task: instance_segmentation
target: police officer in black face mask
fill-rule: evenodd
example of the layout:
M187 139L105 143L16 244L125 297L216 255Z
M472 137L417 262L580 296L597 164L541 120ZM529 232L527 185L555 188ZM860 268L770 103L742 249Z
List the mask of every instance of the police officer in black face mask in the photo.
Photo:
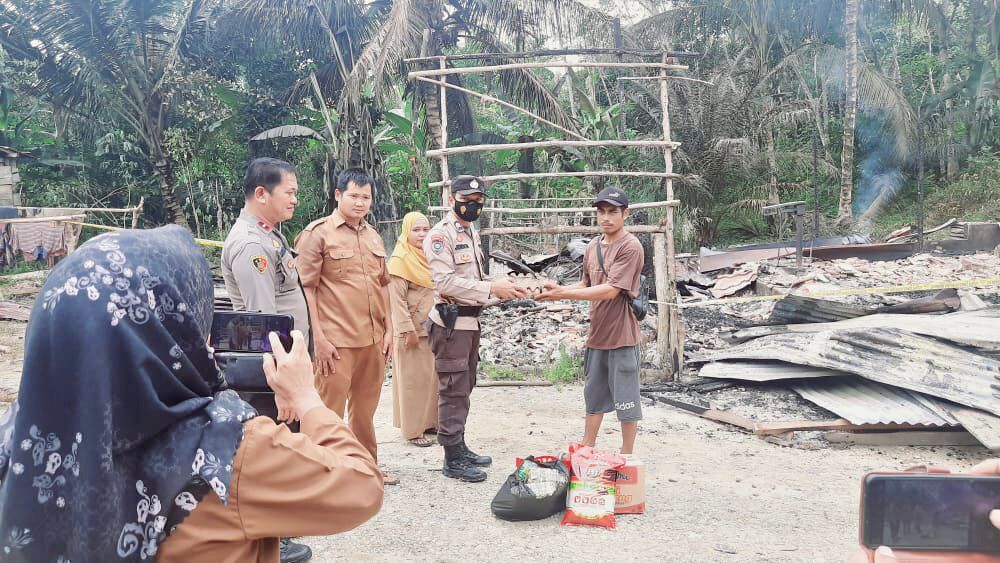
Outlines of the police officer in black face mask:
M429 344L435 356L435 366L439 381L439 418L438 441L445 449L444 476L468 482L480 482L488 477L480 467L490 466L492 459L488 456L476 454L466 446L465 428L470 406L470 395L476 381L480 332L479 315L483 306L493 297L505 300L528 296L528 292L507 280L491 281L484 274L485 261L478 234L472 224L479 216L485 201L485 184L480 178L464 175L451 180L451 212L432 228L423 245L435 289L435 307L429 313Z

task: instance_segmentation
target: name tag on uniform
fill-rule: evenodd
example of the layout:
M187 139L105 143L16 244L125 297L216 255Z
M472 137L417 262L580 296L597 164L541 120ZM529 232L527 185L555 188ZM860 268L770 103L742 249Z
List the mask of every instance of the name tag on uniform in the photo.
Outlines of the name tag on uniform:
M455 260L456 264L464 264L472 262L474 256L470 253L461 253L456 256Z
M467 250L470 248L469 244L465 243L458 243L460 244L456 244L455 249L456 251L463 250Z

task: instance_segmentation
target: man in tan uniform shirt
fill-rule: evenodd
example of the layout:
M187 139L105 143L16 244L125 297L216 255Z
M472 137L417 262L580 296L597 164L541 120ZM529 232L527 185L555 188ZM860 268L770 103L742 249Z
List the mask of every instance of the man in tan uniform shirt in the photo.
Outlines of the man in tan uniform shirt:
M294 319L294 329L301 331L308 340L310 333L309 313L296 266L296 253L282 233L275 228L277 224L292 218L297 201L297 185L295 168L287 162L269 158L261 158L253 161L248 168L244 181L246 204L224 242L221 263L226 289L236 311L242 311L289 315Z
M339 175L335 192L338 207L332 214L307 226L295 241L299 255L299 271L314 322L313 336L315 351L316 386L326 405L342 417L346 410L348 423L360 441L377 460L377 449L373 417L379 401L385 366L392 351L392 329L387 285L389 280L385 259L386 254L380 234L364 220L371 207L375 180L361 169L347 169Z
M451 181L452 194L448 201L453 210L433 228L423 243L435 289L435 307L429 314L429 344L435 356L435 367L439 382L439 418L438 441L445 449L444 476L470 482L482 482L488 475L477 467L491 465L491 457L477 455L468 448L465 441L465 426L470 406L470 395L475 385L479 353L480 326L478 317L483 306L494 296L504 300L527 296L527 291L506 280L490 282L485 274L485 261L478 234L471 224L478 218L485 199L485 183L474 176L458 176Z
M224 243L221 262L223 276L228 294L236 311L242 311L289 315L294 318L294 329L301 331L308 341L310 333L310 316L296 264L296 253L276 225L292 218L297 204L297 190L296 168L287 162L271 158L258 158L250 163L244 178L245 205ZM241 397L248 402L262 415L277 418L278 412L273 395L266 393L241 393ZM308 546L281 539L281 559L283 563L306 562L312 555Z

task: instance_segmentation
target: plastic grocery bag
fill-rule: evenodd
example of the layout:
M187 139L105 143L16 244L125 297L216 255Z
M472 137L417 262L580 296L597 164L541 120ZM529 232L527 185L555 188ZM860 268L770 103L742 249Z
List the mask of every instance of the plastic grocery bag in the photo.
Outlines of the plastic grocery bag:
M536 457L529 457L518 463L518 469L509 476L492 501L491 510L497 518L510 521L526 521L543 519L558 513L564 509L569 479L569 471L565 464L557 458L548 456Z

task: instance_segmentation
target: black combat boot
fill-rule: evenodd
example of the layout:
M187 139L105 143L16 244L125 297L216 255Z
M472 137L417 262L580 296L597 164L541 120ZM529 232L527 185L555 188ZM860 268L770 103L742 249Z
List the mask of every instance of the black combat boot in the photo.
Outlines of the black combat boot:
M312 550L306 545L293 542L287 538L280 538L280 563L303 563L310 560L312 556Z
M487 478L487 474L481 470L471 465L465 456L465 450L461 444L453 446L444 446L445 450L445 459L443 467L443 474L447 477L461 480L467 482L479 482L483 481Z
M459 445L462 449L464 457L471 465L483 467L492 465L492 457L479 455L471 451L467 446L464 441Z

